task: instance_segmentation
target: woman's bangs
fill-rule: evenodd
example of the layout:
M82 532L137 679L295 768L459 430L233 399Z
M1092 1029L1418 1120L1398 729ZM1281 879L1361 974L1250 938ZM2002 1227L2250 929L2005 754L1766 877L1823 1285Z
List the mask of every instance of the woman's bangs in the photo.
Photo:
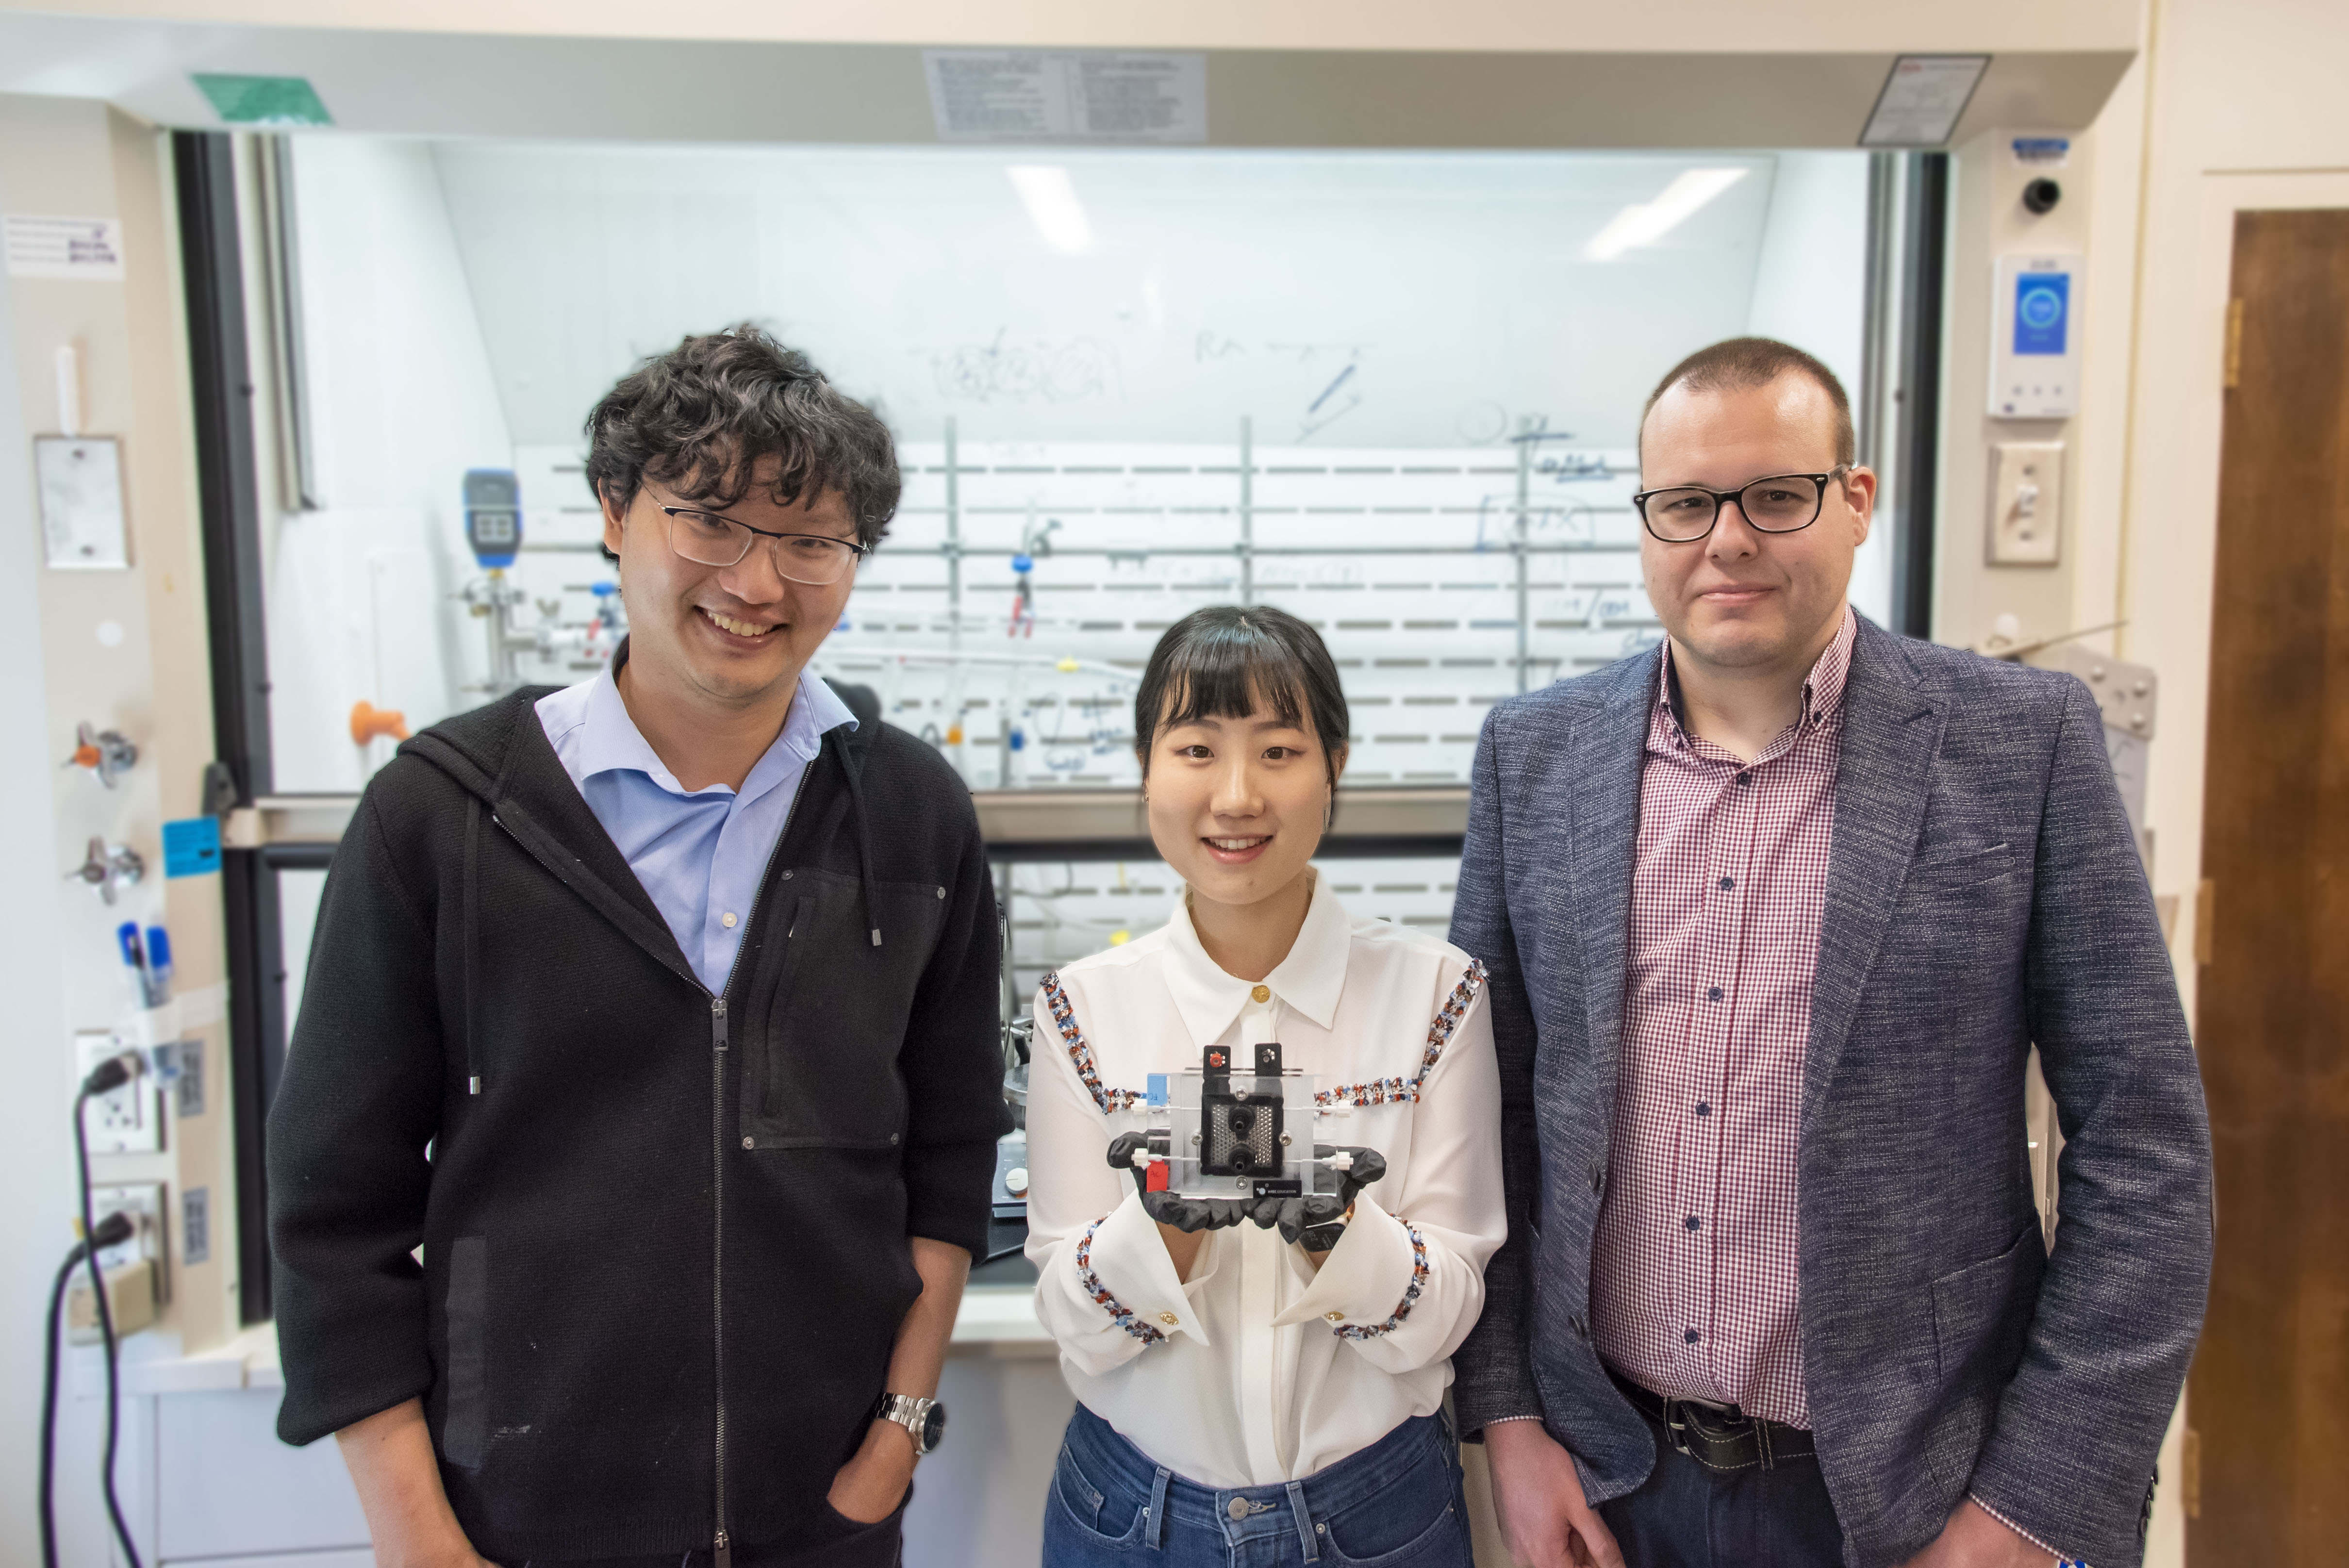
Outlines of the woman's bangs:
M1305 728L1304 673L1291 651L1277 640L1249 632L1239 635L1212 634L1195 640L1178 653L1167 676L1167 694L1162 729L1211 718L1245 719L1260 708L1269 711L1285 726Z

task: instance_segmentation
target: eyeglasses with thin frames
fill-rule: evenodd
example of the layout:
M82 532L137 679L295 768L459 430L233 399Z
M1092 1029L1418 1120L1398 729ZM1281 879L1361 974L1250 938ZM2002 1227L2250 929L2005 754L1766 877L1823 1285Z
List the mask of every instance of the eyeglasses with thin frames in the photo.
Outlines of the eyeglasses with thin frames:
M664 514L671 550L681 558L703 565L729 568L740 562L761 538L768 541L774 567L782 578L809 585L828 585L838 582L871 547L827 535L763 531L719 513L698 508L661 503L655 500L656 508Z
M1695 542L1707 537L1717 524L1723 505L1734 500L1750 527L1762 533L1791 533L1807 528L1821 515L1826 484L1847 474L1855 465L1840 463L1826 472L1768 476L1727 491L1695 486L1666 487L1637 493L1630 499L1649 533L1664 542Z

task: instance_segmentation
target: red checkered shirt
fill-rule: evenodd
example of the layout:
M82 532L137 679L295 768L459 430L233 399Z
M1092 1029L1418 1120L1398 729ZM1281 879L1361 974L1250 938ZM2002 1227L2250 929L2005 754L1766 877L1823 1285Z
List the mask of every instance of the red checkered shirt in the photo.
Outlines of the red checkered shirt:
M1623 1375L1660 1394L1739 1405L1748 1414L1806 1429L1810 1424L1799 1330L1796 1177L1797 1135L1836 793L1843 694L1857 628L1850 610L1805 684L1803 715L1750 763L1683 730L1674 711L1669 645L1646 742L1629 946L1626 1008L1608 1186L1593 1246L1592 1329L1601 1357Z

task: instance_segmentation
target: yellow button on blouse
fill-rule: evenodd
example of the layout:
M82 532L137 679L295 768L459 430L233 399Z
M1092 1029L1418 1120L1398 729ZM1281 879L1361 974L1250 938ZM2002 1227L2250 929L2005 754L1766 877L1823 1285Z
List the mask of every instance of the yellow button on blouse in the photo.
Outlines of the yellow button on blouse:
M1252 988L1250 995L1251 999L1257 1004L1263 1004L1269 1001L1272 994L1269 987L1259 983Z

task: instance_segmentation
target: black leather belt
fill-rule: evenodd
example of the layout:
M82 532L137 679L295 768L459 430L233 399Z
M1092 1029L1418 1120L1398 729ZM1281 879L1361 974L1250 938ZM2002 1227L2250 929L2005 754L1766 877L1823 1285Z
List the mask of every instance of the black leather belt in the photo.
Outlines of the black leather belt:
M1626 1398L1662 1431L1667 1441L1675 1449L1712 1470L1727 1471L1751 1468L1772 1469L1780 1461L1816 1456L1814 1435L1809 1430L1744 1415L1736 1406L1661 1397L1609 1368L1609 1377Z

